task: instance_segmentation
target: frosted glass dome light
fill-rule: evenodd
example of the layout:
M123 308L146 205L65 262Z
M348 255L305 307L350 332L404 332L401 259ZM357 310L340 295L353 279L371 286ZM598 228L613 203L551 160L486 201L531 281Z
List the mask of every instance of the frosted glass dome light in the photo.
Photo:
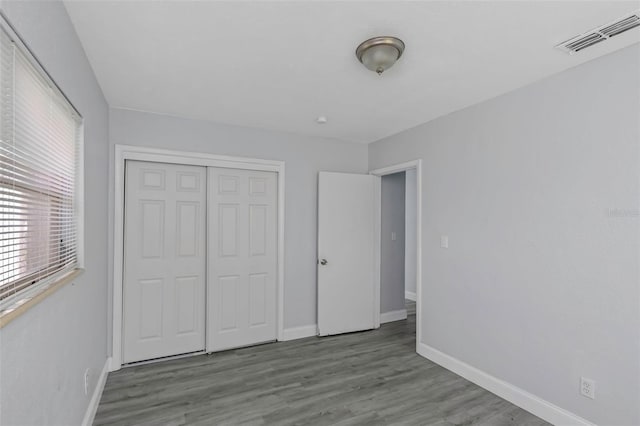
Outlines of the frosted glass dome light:
M369 39L361 43L356 50L356 55L359 61L369 70L377 72L379 75L394 65L396 61L400 58L405 48L404 42L396 37L386 36L382 36Z

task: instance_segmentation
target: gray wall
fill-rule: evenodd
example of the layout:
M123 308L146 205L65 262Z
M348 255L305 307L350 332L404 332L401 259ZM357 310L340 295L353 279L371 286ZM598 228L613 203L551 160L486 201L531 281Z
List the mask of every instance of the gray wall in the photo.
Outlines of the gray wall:
M112 174L114 144L136 145L197 152L259 158L285 161L286 189L285 267L284 318L285 328L316 324L317 198L317 176L319 171L329 171L367 173L367 145L348 143L313 137L224 125L209 122L113 108L110 113L111 169ZM109 191L113 194L113 183Z
M381 177L381 266L380 297L381 313L405 309L405 178L405 172L401 172ZM392 232L396 232L396 240L392 241Z
M416 294L417 254L417 174L416 169L411 169L406 171L405 196L405 287L405 291Z
M606 425L640 425L640 321L639 316L640 200L640 45L636 44L513 92L441 118L370 145L370 169L374 169L418 158L423 158L423 297L421 342L596 423ZM597 381L596 400L586 399L579 394L580 375ZM440 235L449 235L449 250L439 248Z
M38 2L14 2L2 1L1 8L51 75L84 117L85 129L85 241L86 272L73 283L67 285L0 330L0 425L80 425L98 377L106 361L107 233L107 212L108 138L108 107L62 3L56 1ZM85 397L83 379L85 368L92 368L89 395Z

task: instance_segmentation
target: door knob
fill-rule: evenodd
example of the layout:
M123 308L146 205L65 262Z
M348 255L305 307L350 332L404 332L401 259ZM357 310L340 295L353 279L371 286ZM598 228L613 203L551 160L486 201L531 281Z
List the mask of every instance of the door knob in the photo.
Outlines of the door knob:
M328 263L326 259L321 259L319 263L324 266L324 265L328 265L326 264Z

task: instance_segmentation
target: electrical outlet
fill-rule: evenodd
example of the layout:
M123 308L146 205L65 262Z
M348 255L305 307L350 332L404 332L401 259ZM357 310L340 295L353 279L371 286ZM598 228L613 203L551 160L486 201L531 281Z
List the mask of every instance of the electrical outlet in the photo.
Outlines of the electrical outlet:
M84 377L84 389L85 395L88 395L89 389L90 374L91 370L92 369L88 368L85 370Z
M447 236L441 236L440 239L440 244L441 248L448 249L449 247L449 237Z
M592 380L584 377L581 377L580 384L580 392L582 396L592 399L595 399L595 381Z

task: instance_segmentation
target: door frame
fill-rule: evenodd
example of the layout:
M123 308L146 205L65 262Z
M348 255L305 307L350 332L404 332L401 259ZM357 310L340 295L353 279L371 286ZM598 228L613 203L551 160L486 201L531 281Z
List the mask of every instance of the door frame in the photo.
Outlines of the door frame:
M163 149L137 146L115 144L114 174L114 224L113 247L112 318L112 353L109 367L109 371L118 371L122 366L123 273L124 253L124 225L125 161L130 160L200 166L276 172L278 192L277 197L278 218L277 243L277 280L276 284L277 292L276 299L277 337L278 341L284 340L284 261L285 243L284 236L285 214L285 161L259 159Z
M422 159L414 160L381 168L372 170L368 173L380 177L412 169L416 169L416 231L417 235L416 260L416 353L420 344L421 326L422 272ZM379 197L379 202L376 208L377 213L376 248L376 265L375 265L377 276L380 277L381 257L381 197ZM377 309L378 315L377 324L379 327L380 308L379 304L380 294L380 280L378 279L377 283L378 303Z

